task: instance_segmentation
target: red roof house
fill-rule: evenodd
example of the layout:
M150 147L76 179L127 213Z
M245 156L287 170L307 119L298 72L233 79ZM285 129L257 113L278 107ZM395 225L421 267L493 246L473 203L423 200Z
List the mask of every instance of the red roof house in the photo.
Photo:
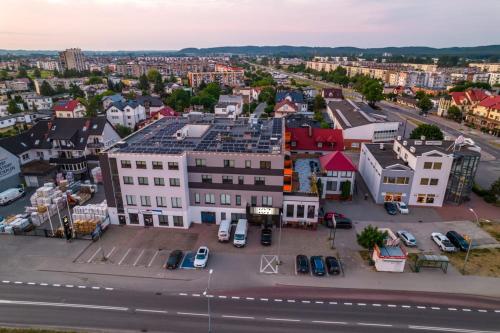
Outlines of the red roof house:
M173 109L169 106L166 106L156 111L152 111L151 113L151 117L157 119L159 119L165 117L176 117L180 115Z
M302 127L298 128L287 128L286 131L290 133L291 151L336 151L343 150L344 145L342 131L341 129L327 129L307 127Z
M319 158L322 169L326 171L356 171L356 167L349 158L348 158L340 151L337 151L324 155Z
M500 96L489 96L481 101L478 106L482 106L486 108L491 109L500 110Z
M59 102L54 105L54 110L57 111L68 111L73 112L77 107L80 103L78 100L65 100Z
M283 99L283 100L277 103L274 108L274 116L277 117L283 117L289 114L293 114L297 112L298 112L298 108L296 104L291 101L287 99Z

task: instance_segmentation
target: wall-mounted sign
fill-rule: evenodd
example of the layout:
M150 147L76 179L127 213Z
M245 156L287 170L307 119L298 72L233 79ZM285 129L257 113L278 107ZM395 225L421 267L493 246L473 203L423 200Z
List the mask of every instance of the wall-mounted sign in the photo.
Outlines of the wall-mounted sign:
M279 209L274 207L251 207L251 212L252 214L261 215L279 215Z
M12 176L16 173L19 173L19 167L14 164L15 163L15 159L10 158L7 156L0 156L0 180Z

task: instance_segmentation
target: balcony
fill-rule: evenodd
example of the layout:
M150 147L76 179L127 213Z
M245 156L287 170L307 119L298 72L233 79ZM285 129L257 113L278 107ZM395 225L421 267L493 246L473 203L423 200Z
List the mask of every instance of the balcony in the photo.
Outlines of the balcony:
M87 144L87 147L93 149L101 149L105 147L104 143L100 142L94 143L96 142L92 142Z
M62 157L54 158L50 158L49 161L50 164L73 164L85 162L86 160L85 156L81 156L79 157L64 158Z

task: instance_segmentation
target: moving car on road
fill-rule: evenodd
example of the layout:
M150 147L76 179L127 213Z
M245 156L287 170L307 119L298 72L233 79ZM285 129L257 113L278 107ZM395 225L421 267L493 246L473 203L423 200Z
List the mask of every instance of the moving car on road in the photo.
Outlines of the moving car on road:
M384 205L384 207L389 215L396 215L398 210L396 204L393 202L385 202Z
M309 262L307 256L303 255L297 255L296 260L296 265L297 273L305 273L303 274L309 273L310 269L309 268Z
M270 246L272 243L272 230L268 228L264 228L266 229L262 229L261 234L261 244L265 246Z
M331 256L327 256L325 259L325 261L328 273L331 275L336 275L340 274L341 270L339 261L335 257Z
M326 273L325 266L322 256L312 256L310 259L311 265L311 269L312 273L316 276L324 276Z
M456 249L446 236L440 233L436 232L435 232L431 234L431 239L439 246L442 251L447 252L454 252L457 250Z
M396 202L397 208L400 214L409 214L409 209L407 205L403 202Z
M457 232L455 231L447 231L446 236L454 246L455 246L462 251L467 251L469 246L469 244L464 238L464 237Z
M194 263L194 267L198 268L202 268L206 267L209 255L209 251L208 247L204 246L201 246L198 250L195 257Z
M178 268L183 257L183 252L180 250L175 250L171 252L167 260L166 264L166 268L169 269L176 269Z
M412 247L417 246L416 238L409 232L405 230L400 230L398 231L397 232L397 236L403 241L406 246L408 246Z

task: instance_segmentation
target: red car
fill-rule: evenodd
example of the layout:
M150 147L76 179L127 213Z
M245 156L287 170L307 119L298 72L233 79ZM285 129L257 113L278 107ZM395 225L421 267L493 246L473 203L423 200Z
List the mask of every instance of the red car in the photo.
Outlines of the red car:
M326 214L325 212L324 219L327 220L332 220L332 216L335 216L336 219L341 218L345 218L345 216L343 214L335 212L327 212Z

